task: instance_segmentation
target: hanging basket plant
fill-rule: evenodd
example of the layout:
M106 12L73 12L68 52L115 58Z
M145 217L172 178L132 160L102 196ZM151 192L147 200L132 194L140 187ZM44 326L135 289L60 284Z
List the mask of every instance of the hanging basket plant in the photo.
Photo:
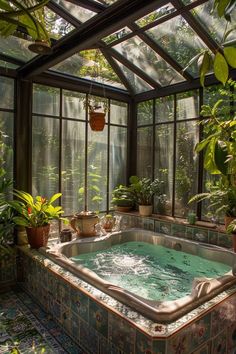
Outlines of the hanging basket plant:
M105 117L106 113L104 112L90 112L89 115L89 122L91 129L91 130L96 131L103 131L105 124Z

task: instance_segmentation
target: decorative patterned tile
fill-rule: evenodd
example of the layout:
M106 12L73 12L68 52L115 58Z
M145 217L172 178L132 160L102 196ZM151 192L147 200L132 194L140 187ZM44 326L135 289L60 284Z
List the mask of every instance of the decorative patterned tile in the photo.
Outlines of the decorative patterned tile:
M231 353L236 353L236 321L233 321L229 327L228 326L227 333L227 344L228 352Z
M140 331L136 331L136 349L135 353L137 354L141 354L152 353L152 339L141 332Z
M100 333L105 337L107 338L108 334L108 313L106 309L101 306L96 302L90 299L89 302L89 324Z
M200 346L202 344L210 339L210 334L211 318L211 314L207 314L207 315L203 317L199 320L193 323L190 328L191 336L191 350L193 350Z
M236 310L235 297L232 297L218 305L217 307L213 309L212 314L212 336L214 335L215 336L216 335L225 328L226 328L232 324L230 323L236 322Z
M226 329L222 331L217 337L213 338L212 343L212 347L211 354L226 354L227 352L227 344Z
M126 353L133 354L135 349L135 330L134 328L130 326L130 324L121 318L119 318L119 317L109 313L109 341L113 342L116 346Z
M218 246L229 248L233 247L232 246L232 237L231 235L219 233L218 236Z
M96 331L92 328L85 322L82 320L80 320L80 342L81 346L88 350L92 353L98 353L99 345L98 341L98 337Z
M159 233L160 231L160 221L155 220L154 223L154 231Z
M71 308L74 313L77 314L83 319L87 322L88 322L89 304L89 302L88 297L83 294L80 290L73 287L71 287L70 294L71 304Z
M110 342L105 338L101 336L100 339L100 353L103 354L121 354L121 351L119 349L115 347L115 345Z
M210 350L209 345L205 345L205 344L198 349L191 354L210 354Z
M153 353L161 354L165 354L166 352L166 342L163 340L154 340L153 343Z
M195 241L202 242L206 242L207 244L208 240L208 230L199 228L194 228L193 239Z
M186 238L185 237L186 231L186 227L184 225L176 224L171 224L171 235L172 235L176 237Z
M171 223L161 222L160 223L160 233L167 234L167 235L171 235Z
M210 231L210 229L208 233L209 235L209 243L212 244L217 245L218 239L218 232L214 231Z
M191 337L188 328L187 328L177 333L178 334L170 338L167 342L167 353L170 354L190 354L191 352Z
M142 227L146 230L148 230L153 231L154 229L154 220L149 218L143 218L142 221Z
M190 240L194 239L193 238L194 230L196 228L188 227L189 226L186 227L185 238L186 238Z

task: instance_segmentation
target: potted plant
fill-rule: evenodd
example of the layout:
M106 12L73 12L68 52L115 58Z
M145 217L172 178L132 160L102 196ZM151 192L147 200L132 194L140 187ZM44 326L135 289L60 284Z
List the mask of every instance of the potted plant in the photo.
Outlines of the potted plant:
M105 117L109 107L108 106L107 100L102 99L100 100L96 97L93 98L89 98L88 101L87 106L88 104L89 122L90 126L93 131L101 131L104 129L105 123Z
M116 221L116 217L110 214L107 214L103 216L100 220L100 222L103 228L106 232L111 232L114 227L115 227Z
M164 182L160 181L157 177L153 182L150 178L140 178L136 176L131 176L130 179L130 188L131 192L133 195L136 202L139 206L139 214L142 216L151 216L153 207L152 203L154 195L160 197L164 195L161 191L161 186Z
M115 208L117 211L126 212L131 210L134 204L134 198L132 193L129 187L122 185L118 185L112 192L112 198L111 202L115 207Z
M66 223L68 223L67 219L61 217L63 211L61 206L53 206L53 203L63 194L59 193L55 194L49 199L39 196L34 197L28 193L23 191L15 190L14 195L20 200L15 200L9 203L16 211L17 215L13 217L13 221L16 225L23 226L26 228L29 243L32 248L38 248L47 245L50 227L50 220L62 220Z
M226 228L227 233L232 234L233 248L234 252L236 252L236 218L234 218L234 220L228 225L227 230Z

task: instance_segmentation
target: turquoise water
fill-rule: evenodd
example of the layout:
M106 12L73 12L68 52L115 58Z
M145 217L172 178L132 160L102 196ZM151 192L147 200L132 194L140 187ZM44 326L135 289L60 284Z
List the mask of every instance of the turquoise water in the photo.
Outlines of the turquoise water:
M93 271L103 279L128 290L147 299L154 300L174 300L191 293L192 282L195 277L201 277L216 278L231 270L231 267L221 263L207 260L203 258L160 246L142 242L129 242L117 245L105 250L83 254L70 259Z

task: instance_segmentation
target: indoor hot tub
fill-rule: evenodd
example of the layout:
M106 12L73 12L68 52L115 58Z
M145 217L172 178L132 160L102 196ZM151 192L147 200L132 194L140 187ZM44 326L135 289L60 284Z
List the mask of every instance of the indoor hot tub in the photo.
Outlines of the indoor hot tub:
M79 239L65 244L55 245L41 251L60 265L87 282L149 318L160 323L171 322L236 283L236 254L219 247L189 241L140 229L132 229L111 234L101 237Z

